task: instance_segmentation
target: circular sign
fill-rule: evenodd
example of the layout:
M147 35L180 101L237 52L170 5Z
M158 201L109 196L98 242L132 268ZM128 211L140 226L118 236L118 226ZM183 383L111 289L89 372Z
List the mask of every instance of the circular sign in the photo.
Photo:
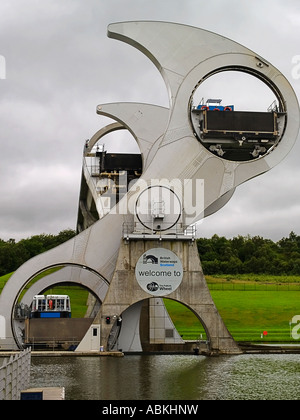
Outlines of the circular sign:
M176 290L182 282L183 276L183 268L180 259L172 251L162 248L154 248L144 253L138 260L135 271L137 282L144 291L154 296L165 296L170 294Z

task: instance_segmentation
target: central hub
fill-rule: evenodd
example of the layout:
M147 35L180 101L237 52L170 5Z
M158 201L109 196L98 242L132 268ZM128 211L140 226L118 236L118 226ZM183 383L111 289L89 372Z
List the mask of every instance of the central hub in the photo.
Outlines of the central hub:
M155 231L166 231L173 228L178 223L182 213L181 201L175 192L169 187L157 185L159 186L150 186L140 194L136 202L135 213L138 220L141 225L148 230Z

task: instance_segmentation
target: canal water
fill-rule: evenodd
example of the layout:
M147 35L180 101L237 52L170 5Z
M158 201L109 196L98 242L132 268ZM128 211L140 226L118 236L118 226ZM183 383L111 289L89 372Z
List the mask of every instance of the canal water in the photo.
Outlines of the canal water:
M209 358L203 356L185 355L138 355L121 358L89 357L32 357L31 387L52 386L65 386L66 400L220 400L300 400L300 355L253 355L225 356Z

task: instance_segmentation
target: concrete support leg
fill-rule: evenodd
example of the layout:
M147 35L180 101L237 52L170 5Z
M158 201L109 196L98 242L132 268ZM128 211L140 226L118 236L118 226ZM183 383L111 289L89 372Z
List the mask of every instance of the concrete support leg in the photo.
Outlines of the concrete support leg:
M115 272L107 294L102 306L96 318L95 323L99 322L101 326L101 344L107 351L108 339L110 334L115 320L128 308L132 305L145 299L151 298L151 292L147 293L141 288L136 280L135 273L135 267L140 257L149 250L155 248L165 248L175 253L181 260L183 267L183 279L179 287L166 297L175 300L185 305L192 310L202 323L207 333L209 340L209 345L211 353L224 354L237 354L241 352L238 346L227 329L214 303L208 288L202 269L196 243L194 242L182 240L166 240L159 242L141 239L136 239L128 242L123 241L121 245ZM110 324L107 323L107 317L110 317Z

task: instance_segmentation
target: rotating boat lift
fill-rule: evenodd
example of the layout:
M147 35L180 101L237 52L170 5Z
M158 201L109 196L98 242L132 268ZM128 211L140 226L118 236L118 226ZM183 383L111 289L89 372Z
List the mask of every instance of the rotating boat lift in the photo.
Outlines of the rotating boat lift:
M238 353L239 349L224 324L211 298L201 267L194 235L190 228L204 217L217 211L229 201L237 186L272 169L286 157L297 139L299 128L299 107L295 93L286 78L270 63L242 45L214 33L193 27L165 22L144 21L109 24L108 36L126 43L140 50L154 63L164 79L169 95L169 108L139 103L119 103L99 105L96 113L113 118L117 122L101 129L85 146L85 157L106 133L124 128L133 135L141 151L142 173L128 192L113 208L103 208L103 201L91 176L84 164L83 177L89 200L97 209L92 215L91 206L80 206L85 225L77 236L65 243L28 261L17 270L7 283L0 296L0 349L16 349L22 346L14 314L22 290L39 274L53 267L64 266L68 280L72 281L72 273L68 274L68 266L86 270L84 275L79 277L103 303L93 323L101 330L101 344L105 349L109 349L109 341L114 319L118 322L124 313L140 305L139 309L123 319L122 332L134 340L141 340L137 332L143 330L136 318L136 314L141 312L141 301L166 297L183 303L193 311L202 323L207 333L210 351L217 353ZM277 108L271 110L272 115L259 115L250 123L247 115L239 115L233 111L215 117L209 109L193 108L193 94L202 83L213 75L232 70L249 74L266 84L276 96ZM60 271L37 282L33 291L44 290L44 285L60 283ZM94 327L79 346L84 347ZM250 157L249 149L251 142L254 147ZM246 155L240 152L245 144ZM230 153L238 148L239 154ZM93 279L89 282L89 273Z

